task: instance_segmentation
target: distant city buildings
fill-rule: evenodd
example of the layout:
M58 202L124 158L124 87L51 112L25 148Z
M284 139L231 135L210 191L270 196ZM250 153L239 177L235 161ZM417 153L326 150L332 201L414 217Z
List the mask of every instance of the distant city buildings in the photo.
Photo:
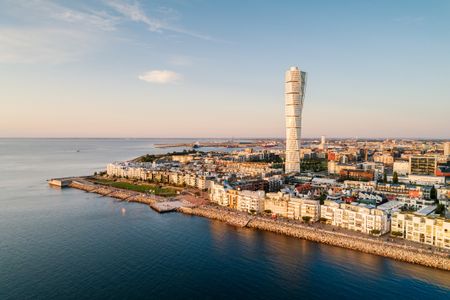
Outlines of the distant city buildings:
M203 152L195 150L179 152L160 156L151 156L143 161L116 162L107 166L107 176L122 180L136 180L187 188L179 189L190 193L208 195L211 204L259 216L297 220L307 223L322 222L333 226L366 234L383 235L390 232L394 236L433 246L450 249L449 205L450 193L450 142L406 140L370 140L321 138L303 141L301 148L301 118L306 79L306 74L294 66L285 73L285 104L286 138L284 146L282 140L259 141L249 148L245 142L238 144L248 148L231 151L217 151Z
M301 71L296 67L292 67L285 73L285 111L286 133L285 172L288 173L300 173L300 158L301 136L301 118L304 96L306 81L306 73Z
M409 159L410 167L409 174L414 175L434 175L436 171L437 164L437 160L435 156L426 156L420 155L422 156L411 156Z
M450 142L445 142L444 145L444 156L447 157L448 160L450 157Z

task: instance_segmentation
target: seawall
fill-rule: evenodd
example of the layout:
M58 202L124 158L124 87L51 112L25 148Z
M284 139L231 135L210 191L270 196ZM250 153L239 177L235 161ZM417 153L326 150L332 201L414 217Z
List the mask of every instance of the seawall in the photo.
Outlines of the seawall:
M435 253L421 249L408 246L399 245L394 243L367 238L358 237L338 232L333 232L301 224L291 223L258 217L251 217L245 214L206 206L207 207L187 208L180 208L179 211L186 214L200 216L222 221L234 226L251 228L255 229L268 231L293 237L321 243L385 257L397 260L429 267L450 271L450 257L444 253Z
M124 201L141 203L149 205L154 203L158 200L159 196L150 195L138 192L121 189L108 186L96 185L90 182L83 180L73 180L69 185L69 187L78 189L93 193L118 199Z
M248 224L251 219L250 217L233 211L214 208L214 207L205 206L203 207L196 207L192 208L186 207L182 207L178 208L178 211L185 214L194 215L204 217L211 219L218 220L237 227L244 227Z
M421 248L396 244L391 242L374 239L355 236L343 233L326 230L303 224L252 216L234 210L211 206L199 206L197 207L180 207L176 210L185 214L199 216L221 221L236 227L246 227L255 229L268 231L293 237L307 240L381 256L397 260L429 267L450 271L450 255L440 252L433 252ZM105 196L112 197L125 201L142 203L149 205L154 203L159 200L149 195L146 195L142 193L93 184L87 181L83 181L73 180L69 186L75 188Z

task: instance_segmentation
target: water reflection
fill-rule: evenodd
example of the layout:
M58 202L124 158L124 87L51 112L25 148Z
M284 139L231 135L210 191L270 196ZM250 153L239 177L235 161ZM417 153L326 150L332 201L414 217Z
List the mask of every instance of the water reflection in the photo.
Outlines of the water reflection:
M259 256L264 256L264 263L270 264L271 270L284 280L296 282L298 284L306 283L304 277L312 267L312 263L316 264L333 265L339 268L341 272L345 272L349 274L364 274L365 278L371 281L377 280L381 274L392 274L392 277L400 277L411 278L432 284L438 285L445 289L450 289L450 272L436 270L421 266L397 261L379 256L333 246L317 243L276 234L247 228L237 228L216 220L209 220L209 231L216 251L222 255L227 255L228 249L237 242L233 239L237 236L242 243L239 255L243 255L247 259L253 260Z

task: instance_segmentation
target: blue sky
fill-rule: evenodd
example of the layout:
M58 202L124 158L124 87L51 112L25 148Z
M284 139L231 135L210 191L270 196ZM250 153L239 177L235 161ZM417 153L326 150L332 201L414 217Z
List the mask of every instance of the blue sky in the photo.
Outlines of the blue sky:
M325 135L331 137L417 137L450 138L450 1L206 1L127 1L111 0L89 1L44 1L0 0L0 136L29 137L284 137L284 112L283 83L284 71L293 64L309 73L303 115L303 136L310 137Z

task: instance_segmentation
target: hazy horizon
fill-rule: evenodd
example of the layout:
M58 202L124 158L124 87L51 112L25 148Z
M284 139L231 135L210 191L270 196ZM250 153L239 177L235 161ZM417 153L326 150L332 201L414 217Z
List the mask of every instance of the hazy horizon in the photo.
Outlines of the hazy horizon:
M215 139L220 140L230 140L234 139L238 140L253 139L262 139L266 140L275 139L285 139L285 137L239 137L235 136L231 137L224 136L224 137L161 137L106 137L96 136L89 137L85 136L75 137L77 136L72 137L68 136L68 137L61 136L61 137L38 136L34 137L18 136L0 136L0 139L156 139L179 140L184 140L182 139L191 140L196 139L207 140L211 140ZM427 140L446 141L450 139L450 138L441 138L419 137L356 137L344 136L340 137L326 136L326 140L343 140L347 139L366 140L389 140L393 139L398 140ZM316 140L320 141L321 135L316 137L302 137L302 140Z
M450 1L320 1L286 1L281 4L277 1L151 1L101 0L93 1L5 0L0 2L0 137L142 137L155 136L163 138L192 137L201 138L284 137L284 71L294 65L308 73L302 123L302 135L306 138L324 136L381 138L401 136L407 138L449 139L450 113L450 39L446 38L450 27Z

